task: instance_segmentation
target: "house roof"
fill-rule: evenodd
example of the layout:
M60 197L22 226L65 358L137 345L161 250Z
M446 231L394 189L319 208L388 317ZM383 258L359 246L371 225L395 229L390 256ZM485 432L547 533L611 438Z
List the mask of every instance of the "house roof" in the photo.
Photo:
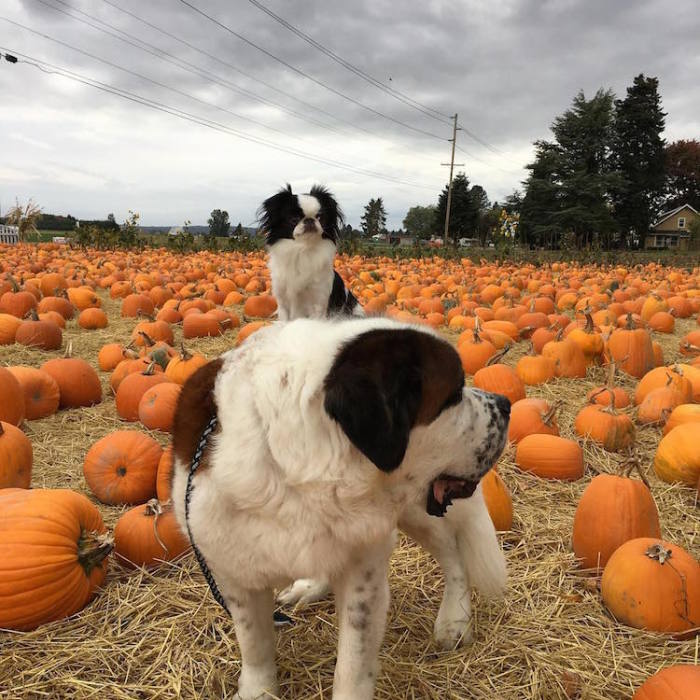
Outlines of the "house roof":
M668 212L661 214L659 219L652 224L652 228L657 226L664 221L673 216L685 208L689 209L697 215L699 214L692 206L688 204L684 204Z

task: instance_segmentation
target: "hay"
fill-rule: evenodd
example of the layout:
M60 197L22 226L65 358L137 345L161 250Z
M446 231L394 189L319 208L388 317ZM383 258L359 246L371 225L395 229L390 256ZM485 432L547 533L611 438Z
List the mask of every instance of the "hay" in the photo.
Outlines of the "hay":
M452 652L439 652L430 638L443 584L436 564L420 548L403 538L391 562L392 601L381 656L382 668L375 696L380 700L574 698L605 700L628 698L647 676L672 663L699 663L699 639L681 642L617 625L602 607L596 581L577 570L570 544L574 509L583 490L594 473L614 471L620 458L586 443L587 477L573 484L544 481L518 471L509 447L498 467L513 494L515 518L512 531L501 535L509 566L508 591L504 602L475 601L475 641L471 646ZM232 624L213 600L191 554L152 573L124 571L112 562L104 590L80 614L29 633L0 632L0 699L51 698L201 698L232 697L241 665ZM105 399L99 406L60 413L25 426L35 448L34 487L70 487L91 496L82 474L83 455L96 440L116 429L141 429L139 425L121 423L116 417L106 374L102 374ZM337 637L333 604L325 601L293 613L297 624L278 633L278 653L282 699L330 699ZM639 428L636 450L660 511L663 535L697 556L700 548L700 515L693 490L658 482L650 465L660 434L659 428ZM111 320L109 328L85 333L70 322L63 338L73 341L74 353L95 364L98 349L104 342L127 341L135 321L119 319L119 304L103 296L103 305ZM593 368L585 380L559 380L528 391L528 395L564 400L559 419L562 435L572 437L572 423L588 389L605 381L604 370ZM14 346L0 349L0 363L38 365L53 354ZM213 356L233 346L234 332L219 338L189 342L187 346ZM658 336L669 362L677 358L678 338L695 324L679 321L674 336ZM110 528L125 508L98 505ZM525 350L520 344L505 361L513 365ZM635 383L622 377L619 381L629 389ZM163 435L153 434L163 445L168 441Z

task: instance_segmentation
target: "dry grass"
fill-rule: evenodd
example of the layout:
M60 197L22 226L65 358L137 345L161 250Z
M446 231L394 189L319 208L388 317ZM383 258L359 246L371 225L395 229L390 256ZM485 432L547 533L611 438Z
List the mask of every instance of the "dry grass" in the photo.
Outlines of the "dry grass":
M577 571L570 545L574 506L594 473L615 470L618 458L586 443L587 477L574 484L547 482L517 471L509 448L498 467L513 493L515 519L512 531L501 536L508 558L510 578L505 603L476 601L474 644L453 652L438 652L430 637L443 583L432 558L404 539L392 559L391 578L392 602L381 657L383 667L375 697L382 699L541 699L577 697L593 700L627 699L648 675L671 663L699 663L699 639L681 642L617 625L602 607L596 581ZM153 572L126 572L112 565L104 590L78 615L28 633L0 632L0 699L17 700L27 698L229 698L235 691L240 662L232 625L213 600L192 556ZM82 474L82 460L88 448L103 435L125 427L117 418L104 374L105 401L94 408L61 412L50 418L26 424L35 449L34 487L69 487L90 495ZM333 605L323 602L295 613L297 624L279 633L278 652L283 699L330 699L336 635ZM659 507L664 537L697 555L700 548L700 515L693 490L657 481L650 466L661 432L655 428L639 429L637 452ZM571 436L573 419L589 388L604 381L604 371L595 368L584 381L559 380L528 393L565 402L559 418L562 435ZM80 332L72 321L63 337L73 339L74 352L95 364L97 351L103 343L127 339L135 322L118 318L118 304L104 299L112 323L105 331ZM0 363L39 365L49 354L13 346L0 349ZM233 346L233 333L220 338L195 341L189 345L212 356ZM668 362L676 358L678 338L695 324L679 321L676 336L660 336ZM112 527L124 508L98 505L108 525ZM524 350L517 349L506 361L513 364Z

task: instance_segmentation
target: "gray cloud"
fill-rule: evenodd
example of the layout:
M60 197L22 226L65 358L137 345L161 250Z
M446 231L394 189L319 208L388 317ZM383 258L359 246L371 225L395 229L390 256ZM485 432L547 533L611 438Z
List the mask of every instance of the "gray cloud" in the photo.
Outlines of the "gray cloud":
M47 210L88 217L139 209L144 223L204 222L213 207L227 208L234 221L252 222L259 200L288 180L301 190L319 179L337 191L350 221L356 225L368 198L383 195L390 215L388 225L397 228L409 206L433 202L447 177L448 142L424 137L368 112L292 72L212 24L176 0L113 0L119 5L250 74L250 79L159 34L99 0L68 0L70 5L244 88L329 124L334 120L260 84L261 80L369 132L333 123L343 134L315 127L171 65L32 0L6 0L3 15L164 84L259 121L285 133L273 133L60 46L0 21L1 45L288 147L426 185L428 189L411 188L296 158L158 113L25 65L0 64L1 133L13 136L1 140L0 199L35 197ZM492 199L501 199L519 185L534 139L548 137L551 120L568 107L576 91L610 87L620 96L638 72L658 76L667 112L667 139L698 137L700 98L694 86L700 69L697 39L700 22L692 0L667 1L523 0L400 3L377 0L288 2L263 0L273 11L380 80L448 115L458 111L463 125L500 151L496 155L461 132L457 142L472 155L458 154L470 179L483 185ZM315 78L396 119L448 138L449 126L419 114L376 89L310 47L245 0L192 0L193 4Z

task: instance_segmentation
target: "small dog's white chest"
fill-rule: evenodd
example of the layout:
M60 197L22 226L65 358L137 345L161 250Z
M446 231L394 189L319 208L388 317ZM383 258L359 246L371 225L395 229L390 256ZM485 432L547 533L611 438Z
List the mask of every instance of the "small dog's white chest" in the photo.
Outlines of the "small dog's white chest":
M311 318L320 318L325 316L333 282L333 264L336 248L332 241L324 239L306 242L290 239L281 239L271 246L269 264L272 282L272 291L278 303L278 312L280 320L291 320L302 317Z

